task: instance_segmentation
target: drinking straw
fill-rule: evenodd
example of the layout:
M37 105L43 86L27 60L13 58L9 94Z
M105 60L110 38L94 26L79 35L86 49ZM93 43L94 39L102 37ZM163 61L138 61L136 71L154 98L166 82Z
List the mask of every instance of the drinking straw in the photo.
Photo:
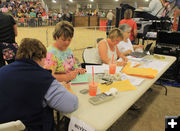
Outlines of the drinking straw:
M92 69L93 81L93 86L94 84L94 67L92 65Z
M114 53L112 56L112 63L113 65L114 57Z

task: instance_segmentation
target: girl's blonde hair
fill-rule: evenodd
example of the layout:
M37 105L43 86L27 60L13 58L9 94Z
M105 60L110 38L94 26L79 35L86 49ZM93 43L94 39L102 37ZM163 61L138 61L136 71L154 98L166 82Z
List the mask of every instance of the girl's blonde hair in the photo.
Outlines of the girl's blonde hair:
M123 39L123 34L121 30L117 28L112 29L109 33L109 36L108 37L112 40L113 40L119 37Z

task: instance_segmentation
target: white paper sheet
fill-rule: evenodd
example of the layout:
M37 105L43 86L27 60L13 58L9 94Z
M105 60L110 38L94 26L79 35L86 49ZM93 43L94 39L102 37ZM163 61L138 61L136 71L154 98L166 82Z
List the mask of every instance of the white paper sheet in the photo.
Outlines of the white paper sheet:
M145 58L138 58L131 56L127 56L128 60L139 61L141 61Z
M87 73L92 73L92 66L94 67L94 73L105 73L105 71L109 71L109 65L105 64L101 65L87 65L86 66ZM117 67L116 68L116 72L119 72L123 69L121 68L123 67L119 66Z
M158 70L158 72L159 72L165 68L168 64L169 63L162 60L153 60L153 61L146 63L145 63L141 66L139 67L144 68L150 68Z
M121 75L121 80L124 80L129 79L132 85L137 86L141 84L144 80L143 78L139 78L127 75L123 73Z
M82 121L83 120L77 119L77 118L72 116L70 122L68 129L68 131L94 131L96 130L89 125Z

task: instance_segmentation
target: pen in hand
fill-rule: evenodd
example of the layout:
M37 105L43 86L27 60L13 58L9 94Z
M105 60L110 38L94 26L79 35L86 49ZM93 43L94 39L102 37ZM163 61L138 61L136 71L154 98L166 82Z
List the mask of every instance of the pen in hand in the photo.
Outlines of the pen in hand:
M72 81L70 80L71 81L66 81L66 84L70 83Z

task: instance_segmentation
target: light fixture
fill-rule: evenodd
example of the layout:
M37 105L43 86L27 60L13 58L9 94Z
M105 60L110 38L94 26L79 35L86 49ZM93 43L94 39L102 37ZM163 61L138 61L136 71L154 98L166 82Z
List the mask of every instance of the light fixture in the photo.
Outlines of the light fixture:
M73 0L69 0L69 2L73 3Z
M56 0L52 0L53 3L56 3Z
M149 0L145 0L145 2L149 2Z
M120 0L115 0L117 2Z
M92 2L94 2L94 0L89 0Z

